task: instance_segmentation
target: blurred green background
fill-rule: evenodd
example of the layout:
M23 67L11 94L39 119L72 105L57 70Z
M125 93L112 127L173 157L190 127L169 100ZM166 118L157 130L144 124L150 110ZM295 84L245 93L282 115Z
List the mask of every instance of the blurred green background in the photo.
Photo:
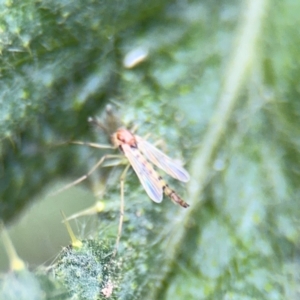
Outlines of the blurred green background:
M106 299L103 289L113 282L113 292L108 298L117 299L299 299L299 175L300 55L300 2L296 0L278 1L131 1L8 1L0 1L0 135L1 139L0 188L0 218L5 223L19 256L27 263L31 272L23 277L11 277L7 256L0 243L0 299ZM153 203L146 195L132 171L128 174L125 185L125 219L119 253L110 272L104 273L106 249L113 249L118 224L119 196L119 177L122 167L100 169L79 185L54 196L49 196L61 187L83 175L107 152L65 143L72 140L107 143L105 135L87 123L88 116L98 116L101 120L106 103L112 103L126 126L138 125L138 133L142 136L151 133L150 141L164 140L160 147L169 155L185 163L191 175L191 182L184 185L160 173L191 206L186 210L174 205L167 198L160 204ZM79 253L66 247L70 240L62 222L61 210L68 216L92 205L98 199L106 204L104 213L76 219L71 224L79 239L88 241ZM126 65L129 54L135 55L133 66ZM81 257L92 254L90 265ZM87 264L94 273L86 276ZM7 295L7 285L16 292ZM30 284L19 284L25 278ZM143 54L138 61L138 50Z

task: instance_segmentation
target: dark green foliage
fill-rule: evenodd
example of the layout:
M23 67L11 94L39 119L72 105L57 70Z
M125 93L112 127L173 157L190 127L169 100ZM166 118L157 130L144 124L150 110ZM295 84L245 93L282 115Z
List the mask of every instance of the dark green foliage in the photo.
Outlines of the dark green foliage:
M161 173L168 183L192 206L186 210L174 205L167 198L160 205L151 202L133 172L129 172L125 185L125 217L118 255L112 258L118 223L119 193L118 173L99 169L100 182L106 186L105 209L99 216L99 222L80 250L65 248L51 268L52 272L37 271L40 287L48 295L57 288L57 295L82 299L106 299L102 289L112 287L111 299L299 299L299 232L298 227L299 211L299 85L300 3L295 0L269 2L253 0L240 7L240 2L197 1L169 3L129 1L45 2L17 5L2 4L2 31L0 132L2 136L3 178L0 183L1 200L0 217L9 221L50 179L68 175L72 180L87 172L104 152L69 145L52 147L59 143L74 139L96 142L105 140L101 131L92 131L86 122L87 116L99 115L106 101L117 103L122 120L127 124L139 125L138 134L142 136L151 133L150 141L162 138L161 148L167 153L186 162L191 174L191 181L187 186L187 193L181 184ZM122 66L123 55L141 45L149 49L148 59L131 71ZM250 2L258 7L249 13ZM244 30L247 20L253 21L248 24L249 31ZM240 48L245 58L237 55Z

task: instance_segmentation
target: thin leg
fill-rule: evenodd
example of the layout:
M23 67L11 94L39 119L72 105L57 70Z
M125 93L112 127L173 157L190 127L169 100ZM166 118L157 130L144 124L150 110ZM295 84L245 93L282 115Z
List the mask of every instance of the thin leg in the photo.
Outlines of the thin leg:
M104 155L94 166L90 171L76 180L60 189L51 195L53 196L58 194L67 189L78 184L86 179L107 159L110 158L117 158L124 157L121 155L111 155L107 154L109 155Z
M71 144L84 145L95 148L102 149L116 149L116 147L115 146L102 144L86 142L78 141L72 141L67 143Z
M123 156L121 155L119 156L123 158L120 160L114 160L110 162L104 164L102 167L113 167L122 165L126 164L127 166L128 162L128 160Z
M122 228L124 217L124 184L126 176L127 173L130 166L130 164L128 164L125 168L121 175L120 180L120 216L118 228L118 232L115 249L113 255L114 256L116 255L118 248L122 232Z
M109 135L108 131L105 125L102 125L104 124L97 119L98 118L89 117L88 120L89 123L97 126L104 131L105 134Z
M61 142L54 145L57 146L62 146L71 144L84 145L95 148L100 149L116 149L116 147L112 145L104 144L93 143L80 141L67 141L65 142Z

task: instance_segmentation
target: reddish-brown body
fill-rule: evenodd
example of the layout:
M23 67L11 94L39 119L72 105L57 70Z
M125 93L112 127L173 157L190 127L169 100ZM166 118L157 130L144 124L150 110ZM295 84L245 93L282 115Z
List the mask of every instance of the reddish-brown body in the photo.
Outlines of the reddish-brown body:
M123 148L121 146L125 144L130 146L131 147L137 148L137 142L134 135L128 130L124 128L119 128L116 133L115 132L112 136L112 142L114 146Z

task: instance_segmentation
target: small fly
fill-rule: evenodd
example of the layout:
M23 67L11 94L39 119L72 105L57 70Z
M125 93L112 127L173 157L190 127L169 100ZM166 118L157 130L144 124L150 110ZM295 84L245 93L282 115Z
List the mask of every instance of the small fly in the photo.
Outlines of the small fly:
M167 196L174 202L185 208L189 206L175 191L171 189L161 176L159 176L152 166L147 160L148 160L174 178L183 182L189 181L189 174L184 168L150 143L137 135L135 135L130 131L124 128L119 128L112 136L112 144L116 147L118 147L128 160L138 177L142 185L150 198L155 202L160 203L163 199L163 193Z

